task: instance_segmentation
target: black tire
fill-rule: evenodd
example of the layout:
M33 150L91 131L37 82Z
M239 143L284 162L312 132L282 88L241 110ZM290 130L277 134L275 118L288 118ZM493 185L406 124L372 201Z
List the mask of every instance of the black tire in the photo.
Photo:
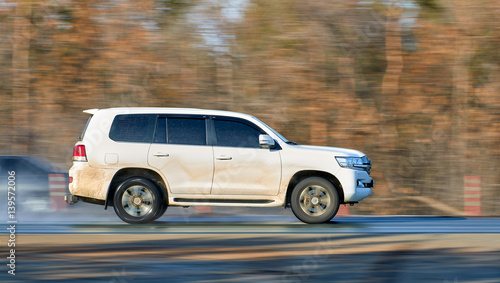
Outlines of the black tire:
M155 220L163 216L166 211L168 207L168 204L166 200L168 198L164 197L163 196L161 203L162 207L161 208L158 212L154 219Z
M330 221L335 216L338 211L340 203L337 190L332 183L325 179L320 177L310 177L303 180L296 185L292 192L291 199L291 207L294 214L297 218L303 222L311 224L322 223Z
M132 224L143 224L151 222L158 218L164 207L163 202L163 197L157 186L150 180L140 177L133 177L124 181L117 189L113 198L114 209L117 216L125 222Z

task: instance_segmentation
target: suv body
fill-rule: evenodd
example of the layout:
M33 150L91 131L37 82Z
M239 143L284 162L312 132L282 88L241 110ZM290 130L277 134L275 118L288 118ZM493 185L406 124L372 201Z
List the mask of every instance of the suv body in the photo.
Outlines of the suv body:
M161 216L168 206L235 206L258 207L291 206L294 213L300 220L309 223L318 223L328 221L337 213L339 204L354 204L372 194L373 181L370 177L371 161L360 151L340 148L312 146L303 146L287 140L274 130L253 116L239 113L213 110L162 108L113 108L100 110L96 109L83 111L91 115L80 139L75 146L72 167L69 172L70 180L68 202L84 201L113 207L120 218L129 223L147 223Z

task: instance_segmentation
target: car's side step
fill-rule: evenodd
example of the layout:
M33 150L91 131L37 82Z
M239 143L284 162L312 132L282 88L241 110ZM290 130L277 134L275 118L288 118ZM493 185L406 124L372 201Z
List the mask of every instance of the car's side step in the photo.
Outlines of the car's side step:
M175 203L176 202L183 203L190 203L202 205L203 204L214 204L218 203L225 204L246 204L244 203L253 204L267 204L272 203L275 201L273 200L252 200L244 199L246 200L240 199L201 199L179 198L174 198Z

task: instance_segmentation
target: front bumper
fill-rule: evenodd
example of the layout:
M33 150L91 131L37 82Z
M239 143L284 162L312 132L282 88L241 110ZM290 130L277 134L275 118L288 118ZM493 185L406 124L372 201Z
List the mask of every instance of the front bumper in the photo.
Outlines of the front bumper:
M342 186L344 193L344 202L357 202L362 200L372 194L372 189L374 184L373 180L366 171L357 170L342 168L337 172L336 176L340 182Z

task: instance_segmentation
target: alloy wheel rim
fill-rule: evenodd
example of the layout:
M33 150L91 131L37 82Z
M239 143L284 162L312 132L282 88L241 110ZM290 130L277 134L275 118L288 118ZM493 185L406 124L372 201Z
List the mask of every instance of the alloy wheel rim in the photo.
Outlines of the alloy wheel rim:
M301 193L299 197L299 201L302 211L311 216L320 216L326 213L329 207L331 202L331 198L328 192L324 187L316 185L312 185L305 188Z
M141 217L151 212L153 205L153 196L150 190L143 186L139 185L135 185L130 187L126 189L122 197L122 206L127 213L132 216L137 217Z

